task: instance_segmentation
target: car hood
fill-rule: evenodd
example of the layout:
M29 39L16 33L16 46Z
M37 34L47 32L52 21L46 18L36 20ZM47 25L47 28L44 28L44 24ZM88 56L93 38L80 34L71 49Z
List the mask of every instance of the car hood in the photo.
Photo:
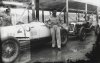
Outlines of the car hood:
M5 38L9 36L18 37L25 37L24 32L24 28L28 30L30 28L28 27L33 27L44 26L45 24L41 22L30 22L32 23L18 25L10 26L8 26L0 27L0 31L1 39ZM31 36L29 35L31 34L27 33L27 37Z

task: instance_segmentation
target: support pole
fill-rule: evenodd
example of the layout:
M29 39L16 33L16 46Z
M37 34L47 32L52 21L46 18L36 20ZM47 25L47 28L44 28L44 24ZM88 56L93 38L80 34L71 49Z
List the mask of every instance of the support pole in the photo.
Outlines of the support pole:
M44 10L42 10L42 20L44 23Z
M1 36L1 32L0 33L0 54L1 58L0 56L0 62L3 63L2 58L2 44L1 39L2 41ZM0 1L1 3L2 1L3 0ZM1 31L1 27L0 30Z
M96 16L96 20L98 24L98 18L99 8L97 6Z
M87 3L85 3L85 21L87 21Z
M35 19L35 0L31 0L32 4L32 21L36 20Z
M76 13L76 21L78 21L78 13Z
M79 17L80 14L78 12L78 21L79 23L80 15Z
M66 0L66 25L68 26L69 25L68 20L68 0Z
M3 61L2 61L2 42L1 41L2 40L1 37L0 37L0 55L1 55L0 60L1 63L3 63ZM0 36L1 36L1 32L0 32ZM1 31L1 30L0 30Z
M64 23L66 23L66 13L64 11Z
M36 2L36 19L40 20L39 19L39 0L35 0Z
M29 8L28 11L28 23L30 23L29 14Z

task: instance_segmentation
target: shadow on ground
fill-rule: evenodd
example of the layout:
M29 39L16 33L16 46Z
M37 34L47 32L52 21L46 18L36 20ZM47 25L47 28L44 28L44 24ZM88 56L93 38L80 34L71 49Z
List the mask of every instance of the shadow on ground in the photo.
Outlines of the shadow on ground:
M91 52L86 54L86 58L87 57L90 59L88 60L77 60L73 62L72 60L68 59L67 61L63 62L51 62L54 63L100 63L100 37L99 39L100 35L99 36L98 34L97 39L94 45L93 46L92 51ZM44 63L42 62L37 62L40 63ZM36 61L35 63L37 63Z
M90 59L86 61L84 60L79 60L74 62L70 60L68 60L68 63L100 63L100 33L97 37L97 39L94 45L93 46L93 50L91 52L86 54L86 56Z

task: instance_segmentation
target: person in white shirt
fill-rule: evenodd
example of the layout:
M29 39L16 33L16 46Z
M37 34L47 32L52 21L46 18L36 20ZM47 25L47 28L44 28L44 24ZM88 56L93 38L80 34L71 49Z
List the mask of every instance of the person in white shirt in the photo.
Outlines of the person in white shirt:
M2 26L8 26L12 25L11 18L10 10L11 12L10 8L7 8L6 11L5 11L1 13L0 12L0 17L2 17Z
M55 48L56 45L56 42L57 42L57 46L59 50L61 50L61 36L60 36L60 29L61 29L60 21L59 21L59 18L56 16L56 11L54 11L52 12L52 16L50 18L48 23L49 23L49 26L51 31L51 35L52 35L52 47ZM57 41L56 41L57 40Z

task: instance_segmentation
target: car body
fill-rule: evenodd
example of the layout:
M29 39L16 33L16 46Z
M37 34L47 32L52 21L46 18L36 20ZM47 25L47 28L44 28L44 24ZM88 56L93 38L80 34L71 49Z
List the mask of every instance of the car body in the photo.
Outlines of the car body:
M38 37L38 39L42 37L46 37L50 36L50 32L49 28L46 27L44 23L38 22L31 22L33 23L24 24L12 26L1 27L1 39L3 40L8 37L10 36L17 37L15 38L20 37L28 37L30 39L37 39ZM19 38L18 40L20 40ZM24 40L24 39L23 38L23 40Z
M28 44L30 44L30 40L34 40L39 39L37 40L42 39L52 36L50 35L50 31L48 27L46 27L44 23L38 22L32 22L32 23L17 25L13 26L9 26L1 27L0 29L1 33L2 47L3 53L5 52L3 51L8 51L12 53L14 50L15 49L16 51L16 55L14 55L10 57L4 57L8 54L2 56L3 61L6 62L13 62L11 61L16 60L14 59L18 56L20 47L24 46ZM36 41L32 41L33 43L31 44L36 44L34 42ZM15 46L10 46L12 45L10 44L14 45ZM51 40L47 41L48 42ZM43 43L42 40L41 42ZM14 49L12 48L13 47L14 47Z
M30 22L32 23L24 24L17 25L11 26L5 26L0 28L1 33L0 34L1 34L2 46L2 53L3 51L2 58L3 62L11 62L15 60L18 56L21 49L22 48L24 48L24 46L31 44L31 45L27 47L30 47L31 46L31 48L35 46L37 46L37 44L44 44L50 42L52 40L51 37L50 29L47 27L45 23L41 22ZM65 45L67 41L67 30L63 28L61 30L61 39L62 43L60 44Z

